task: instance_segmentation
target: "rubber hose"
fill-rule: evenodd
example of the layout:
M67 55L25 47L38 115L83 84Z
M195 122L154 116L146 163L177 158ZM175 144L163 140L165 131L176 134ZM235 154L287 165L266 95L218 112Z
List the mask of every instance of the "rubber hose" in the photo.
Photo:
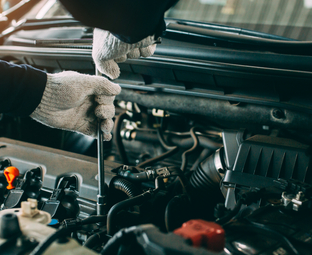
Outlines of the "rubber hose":
M159 161L169 157L173 155L179 151L179 149L178 147L174 147L173 149L162 154L158 156L151 159L149 159L137 165L137 167L142 168L147 167L145 166L150 166Z
M60 228L62 229L59 229L51 235L44 241L38 244L34 249L29 255L39 255L43 254L48 247L56 240L62 237L63 237L68 234L73 230L65 228Z
M116 221L118 212L122 211L120 210L128 209L129 207L141 204L151 198L152 194L152 193L148 191L144 193L135 197L122 201L114 205L109 211L107 217L107 233L112 236L116 231Z
M89 217L82 220L81 223L82 225L95 224L101 222L105 222L107 219L107 215L93 215Z
M203 149L199 156L193 164L190 170L190 171L194 171L198 168L199 164L213 153L213 151L209 149L205 148L206 149Z
M216 167L215 161L216 153L214 153L204 161L198 166L197 170L194 171L190 179L190 183L191 185L194 189L206 194L214 190L219 189L219 184L222 178L219 173L217 168ZM222 157L222 153L220 150L220 157Z
M148 174L147 176L146 172L133 173L128 171L129 170L120 170L119 172L118 170L118 175L130 181L137 182L143 182L148 181Z
M167 232L170 232L179 227L182 225L179 226L179 222L177 222L177 218L180 218L174 213L171 212L175 212L175 208L177 208L183 201L183 200L180 195L172 198L168 203L165 210L165 225Z
M136 238L133 233L134 229L121 229L121 230L117 232L114 236L110 238L103 248L101 252L102 255L113 255L118 253L120 247L125 241L134 243L136 240Z
M142 193L140 189L135 185L131 182L123 178L118 177L114 177L111 182L111 187L117 190L119 190L126 194L129 198L131 198L137 196Z
M94 248L96 245L100 245L107 236L106 235L107 231L105 230L100 232L99 232L92 235L87 239L83 246L84 246L90 249Z

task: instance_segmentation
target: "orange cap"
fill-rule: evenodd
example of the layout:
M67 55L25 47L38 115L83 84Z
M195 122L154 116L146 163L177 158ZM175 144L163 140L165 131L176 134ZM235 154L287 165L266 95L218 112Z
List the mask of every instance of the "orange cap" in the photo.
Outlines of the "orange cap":
M19 175L19 171L16 167L12 166L9 166L11 167L7 167L4 171L4 174L6 178L9 185L7 187L8 190L10 190L16 187L12 185L15 180Z

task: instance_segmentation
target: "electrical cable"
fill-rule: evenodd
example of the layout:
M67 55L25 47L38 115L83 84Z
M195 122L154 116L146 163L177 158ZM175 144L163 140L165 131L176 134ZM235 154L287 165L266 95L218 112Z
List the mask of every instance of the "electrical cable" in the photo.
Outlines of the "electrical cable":
M217 219L215 222L220 225L223 226L236 216L240 210L241 207L243 203L242 199L239 199L235 206L233 210L232 210L227 214L223 217Z
M152 193L151 191L147 191L142 194L137 196L120 202L111 207L108 213L107 218L107 234L112 236L116 231L117 214L122 210L126 209L132 206L141 204L148 200L152 197Z
M154 129L150 130L146 130L137 128L132 131L132 133L130 133L134 136L130 138L137 141L153 143L159 142L159 138L157 135L157 131L156 129L156 134ZM163 132L163 136L173 145L171 146L177 146L181 148L190 149L188 148L192 147L194 142L192 137L184 137L185 135L181 136L181 135L172 134L169 132ZM218 149L223 146L223 144L219 142L213 140L213 139L203 135L198 132L194 132L198 137L200 146L211 150L214 151ZM187 133L190 135L190 132Z
M35 248L29 255L39 255L43 254L48 247L56 240L65 236L81 227L81 225L86 225L98 223L107 220L107 216L105 215L94 215L80 221L73 222L71 225L65 225L60 228L50 236L44 241L38 244Z
M191 153L198 147L199 143L199 141L197 135L195 133L195 129L197 129L197 127L192 127L190 131L192 137L194 142L193 146L188 150L183 153L182 156L182 161L181 168L182 172L186 172L185 171L187 167L188 160L187 159L187 155Z
M204 148L206 149L203 149L199 156L193 164L190 170L191 171L195 171L198 167L200 163L213 153L214 152L210 149Z
M162 128L163 130L163 117L161 120L160 127L157 128L157 136L163 148L165 148L167 150L171 150L175 148L176 147L178 146L172 146L168 145L163 135ZM156 121L158 125L159 123L156 117Z
M173 155L179 151L179 150L178 146L173 146L167 145L162 133L161 128L157 128L157 135L162 146L168 151L158 156L151 159L149 159L137 165L137 167L142 168L143 168L146 166L152 165L153 164L159 161L169 157ZM156 120L157 122L157 119Z
M46 249L56 240L62 237L63 237L68 234L73 230L69 228L60 228L50 236L44 241L38 244L34 249L29 255L39 255L43 254Z
M179 149L178 147L174 147L173 149L162 154L158 156L151 159L149 159L137 165L137 167L142 168L147 167L145 166L150 166L157 162L167 158L175 154L179 151Z

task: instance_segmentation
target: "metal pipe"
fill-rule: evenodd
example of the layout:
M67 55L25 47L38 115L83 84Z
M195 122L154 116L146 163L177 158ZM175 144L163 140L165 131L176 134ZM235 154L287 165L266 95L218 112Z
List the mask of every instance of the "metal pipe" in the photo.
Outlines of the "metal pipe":
M207 120L212 121L223 122L228 128L231 124L235 127L244 127L252 125L264 125L272 127L311 131L312 123L311 113L306 113L301 110L296 111L288 109L282 109L284 116L283 118L276 118L273 113L276 108L268 106L256 104L249 104L234 105L225 100L220 100L208 98L166 93L159 92L147 93L139 93L133 90L125 88L123 88L120 94L116 96L116 100L120 100L133 102L148 108L154 108L161 109L181 114L189 114L192 116L197 115L202 117L207 117Z

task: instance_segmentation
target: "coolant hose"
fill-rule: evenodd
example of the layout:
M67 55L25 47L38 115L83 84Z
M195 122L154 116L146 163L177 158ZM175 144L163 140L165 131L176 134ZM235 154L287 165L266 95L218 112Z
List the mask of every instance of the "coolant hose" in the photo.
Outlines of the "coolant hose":
M100 232L99 232L92 235L87 239L83 246L84 246L90 249L94 248L96 246L101 244L106 237L107 239L107 234L106 236L107 231L105 230Z
M152 191L148 191L144 193L135 197L122 201L114 205L109 211L107 217L107 234L112 236L116 231L116 225L118 217L117 216L120 211L128 208L132 206L139 205L150 199L152 196Z
M177 146L175 147L171 150L164 153L158 156L151 159L149 159L137 165L138 168L143 168L147 166L150 166L159 161L167 158L175 154L179 151L179 148Z
M118 171L118 175L128 180L135 182L144 182L149 180L149 178L146 172L143 171L138 173L133 173L128 170L123 170L123 169Z
M124 193L130 198L134 197L142 193L140 189L135 185L131 182L123 178L118 177L114 177L111 181L110 186L115 189L118 190L122 191Z
M165 225L167 232L170 232L180 227L183 222L183 220L181 224L181 214L182 216L185 212L185 210L179 212L180 209L181 211L181 204L187 204L185 198L183 198L183 195L179 195L174 197L168 202L168 203L165 210Z
M122 229L116 233L113 237L110 238L103 248L100 254L103 255L112 255L117 254L119 249L120 245L126 241L131 243L132 241L133 243L137 240L135 240L134 229L129 228L127 229Z

